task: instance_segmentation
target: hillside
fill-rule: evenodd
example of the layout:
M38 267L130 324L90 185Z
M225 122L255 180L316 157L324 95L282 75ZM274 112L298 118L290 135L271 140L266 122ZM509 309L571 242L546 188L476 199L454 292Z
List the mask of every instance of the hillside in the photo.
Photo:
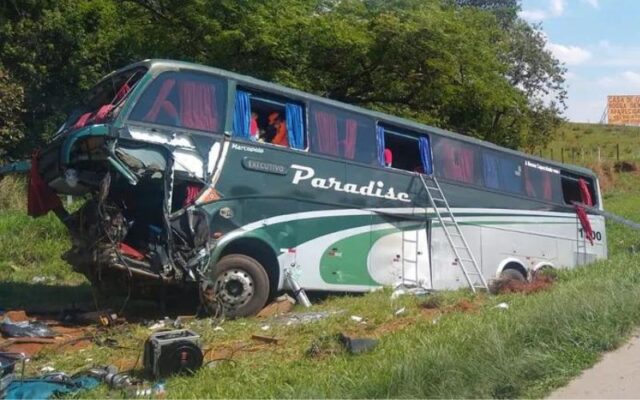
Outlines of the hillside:
M572 123L568 122L563 124L548 146L536 148L532 153L554 160L575 164L589 165L599 161L627 161L640 160L640 127L632 127L600 124Z

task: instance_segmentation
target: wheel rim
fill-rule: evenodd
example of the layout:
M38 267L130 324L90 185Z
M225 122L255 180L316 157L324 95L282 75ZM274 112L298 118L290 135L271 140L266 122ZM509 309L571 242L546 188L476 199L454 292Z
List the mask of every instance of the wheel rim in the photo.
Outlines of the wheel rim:
M254 281L250 274L243 270L239 269L232 269L225 271L216 279L215 284L216 293L226 308L236 308L245 305L250 301L254 294Z

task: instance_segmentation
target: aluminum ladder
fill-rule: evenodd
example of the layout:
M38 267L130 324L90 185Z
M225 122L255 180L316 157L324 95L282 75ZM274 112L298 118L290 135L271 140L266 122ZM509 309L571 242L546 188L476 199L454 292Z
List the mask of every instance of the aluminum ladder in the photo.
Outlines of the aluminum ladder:
M438 220L442 227L446 237L455 255L457 261L473 293L475 293L479 290L488 290L488 285L468 244L457 222L446 198L436 178L433 174L427 175L417 173L426 191L430 203L433 208ZM445 208L447 217L443 217L439 209L439 208Z
M419 249L419 230L409 231L405 229L402 229L402 249L401 256L402 269L401 273L402 275L402 286L406 286L407 282L412 285L421 286L420 282L418 282L418 257L420 252ZM415 280L407 279L406 275L412 266L415 273ZM413 251L409 251L407 247L415 249Z

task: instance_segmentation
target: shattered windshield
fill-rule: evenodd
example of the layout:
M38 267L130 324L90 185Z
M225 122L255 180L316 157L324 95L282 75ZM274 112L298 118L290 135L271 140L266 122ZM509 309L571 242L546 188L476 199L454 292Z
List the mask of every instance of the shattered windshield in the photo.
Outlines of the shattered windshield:
M146 72L146 68L140 67L116 74L102 81L91 89L79 106L73 111L59 131L60 133L78 129L93 124L103 123L112 119L116 115L128 94L138 81Z

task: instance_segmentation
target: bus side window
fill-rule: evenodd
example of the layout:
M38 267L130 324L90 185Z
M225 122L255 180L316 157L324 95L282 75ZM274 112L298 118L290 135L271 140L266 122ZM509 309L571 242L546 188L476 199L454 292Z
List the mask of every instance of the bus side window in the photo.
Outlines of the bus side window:
M384 151L391 154L391 168L423 173L422 160L420 154L418 135L414 136L409 132L405 133L391 127L384 126Z
M239 89L236 92L233 126L233 136L254 141L258 141L291 148L300 149L305 149L305 129L304 106L292 100L276 97L262 92Z
M375 133L375 124L373 119L359 114L312 102L310 106L309 130L310 150L315 153L339 157L372 165L377 165L377 147Z
M447 179L465 183L482 185L482 174L478 173L479 168L475 167L479 160L479 152L476 147L459 141L441 137L438 137L433 139L433 150L435 167L435 171L438 176Z
M585 203L580 187L580 180L582 179L586 185L592 201L593 206L597 205L598 199L595 188L595 184L592 178L571 174L563 171L561 177L561 183L564 203L571 205L574 202Z
M546 201L559 203L561 202L560 183L560 175L558 171L553 172L551 168L537 163L526 161L524 165L524 175L525 191L527 195L533 198ZM546 167L548 168L548 170L542 169Z
M487 188L518 194L523 194L522 164L522 160L511 156L488 150L484 150L482 154L482 169L484 184Z

